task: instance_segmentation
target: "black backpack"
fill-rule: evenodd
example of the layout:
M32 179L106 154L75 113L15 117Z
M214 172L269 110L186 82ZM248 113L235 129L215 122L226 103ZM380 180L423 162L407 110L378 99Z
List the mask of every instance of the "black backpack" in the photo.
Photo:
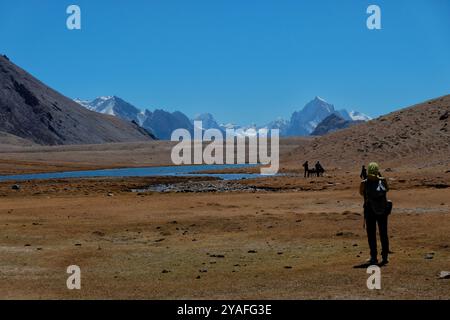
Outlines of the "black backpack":
M367 179L365 185L365 193L366 197L365 198L366 202L365 205L372 211L377 215L389 214L390 209L391 205L387 199L387 189L385 184L382 179L371 180Z

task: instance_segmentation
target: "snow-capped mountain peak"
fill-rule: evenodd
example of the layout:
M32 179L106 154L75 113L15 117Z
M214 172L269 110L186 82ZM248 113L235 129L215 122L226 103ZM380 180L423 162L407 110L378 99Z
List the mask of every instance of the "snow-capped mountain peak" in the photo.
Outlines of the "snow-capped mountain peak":
M323 102L328 103L327 101L319 96L317 96L313 99Z
M202 121L202 130L213 129L217 129L222 130L221 126L219 126L219 125L214 118L210 113L204 113L196 116L192 121L193 123L196 121Z
M116 96L101 96L96 99L101 100L103 100L104 101L116 98Z
M87 100L75 99L75 103L76 102L88 109L97 112L114 116L118 116L123 119L130 121L134 121L141 125L145 119L143 119L143 114L141 110L135 107L129 103L116 96L102 96L91 100Z
M350 111L349 114L350 118L354 121L368 121L373 119L369 116L360 112L356 111Z

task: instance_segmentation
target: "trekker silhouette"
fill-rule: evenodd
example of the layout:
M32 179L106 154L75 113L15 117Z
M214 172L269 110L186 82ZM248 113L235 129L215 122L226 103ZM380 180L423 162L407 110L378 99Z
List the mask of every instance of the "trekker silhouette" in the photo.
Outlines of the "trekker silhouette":
M317 163L316 162L315 166L317 177L320 177L322 173L322 176L324 171L324 170L322 166L318 160Z
M367 232L368 242L370 249L370 260L369 265L378 264L376 226L378 226L382 250L381 254L382 258L381 266L388 263L389 246L388 229L388 217L392 208L392 202L388 201L386 195L389 189L386 179L381 176L378 164L373 162L368 165L368 174L367 179L363 180L360 185L360 193L364 198L364 225Z
M310 175L308 173L309 169L309 165L307 160L303 165L304 169L304 176L305 178Z
M362 180L366 180L367 178L367 171L365 167L365 165L363 165L361 170L360 177Z

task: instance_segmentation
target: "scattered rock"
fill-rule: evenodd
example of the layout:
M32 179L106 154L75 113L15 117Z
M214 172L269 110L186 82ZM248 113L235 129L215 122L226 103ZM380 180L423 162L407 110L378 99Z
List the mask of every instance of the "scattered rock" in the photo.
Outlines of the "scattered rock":
M115 195L112 193L108 193L108 197L113 197Z
M434 252L430 252L432 253L427 253L424 257L424 259L430 260L434 258Z
M350 237L356 235L352 232L347 232L339 231L341 232L337 232L336 235L337 236L343 236Z
M200 275L199 275L195 278L197 279L201 279Z
M438 183L430 186L437 188L438 189L444 189L449 187L449 185L444 183Z
M155 242L161 242L165 240L165 238L161 238L154 241Z
M236 181L228 181L218 180L216 181L204 181L194 182L196 181L167 184L152 185L144 189L133 189L130 191L137 193L151 192L172 193L189 193L193 192L197 193L218 192L225 192L246 191L251 192L260 191L264 191L264 187L258 188L248 185L243 185Z
M292 269L292 266L284 266L285 269Z
M449 113L447 110L445 113L440 116L439 120L442 120L440 121L448 119L449 115Z
M76 243L75 246L82 246L82 244L80 243Z
M253 254L258 252L255 250L249 250L248 253Z
M12 186L11 189L14 190L20 190L21 188L21 186L16 184Z
M171 271L165 269L161 271L163 272L161 273L165 274L170 272Z
M225 256L221 254L211 254L210 257L217 258L225 258Z
M441 271L439 275L439 279L450 279L450 272L448 271Z

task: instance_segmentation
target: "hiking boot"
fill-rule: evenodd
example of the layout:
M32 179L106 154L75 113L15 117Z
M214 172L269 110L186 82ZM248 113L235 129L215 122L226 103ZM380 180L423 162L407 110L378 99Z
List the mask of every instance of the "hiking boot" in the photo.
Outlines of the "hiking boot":
M386 257L385 255L382 259L382 261L380 265L382 265L383 266L388 264L389 263L387 255Z

